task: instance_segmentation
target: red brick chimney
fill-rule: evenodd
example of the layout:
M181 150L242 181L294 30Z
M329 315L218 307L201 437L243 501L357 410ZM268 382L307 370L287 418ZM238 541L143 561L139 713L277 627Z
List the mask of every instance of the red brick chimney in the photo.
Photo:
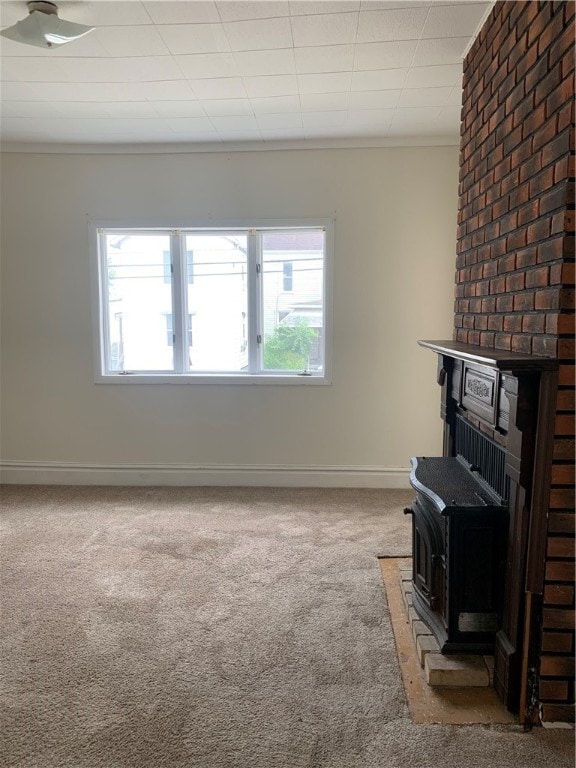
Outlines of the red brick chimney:
M520 2L497 2L464 61L454 340L495 349L510 350L560 359L553 444L543 601L540 619L538 686L536 694L544 721L574 719L574 520L575 375L574 356L574 29L574 2Z

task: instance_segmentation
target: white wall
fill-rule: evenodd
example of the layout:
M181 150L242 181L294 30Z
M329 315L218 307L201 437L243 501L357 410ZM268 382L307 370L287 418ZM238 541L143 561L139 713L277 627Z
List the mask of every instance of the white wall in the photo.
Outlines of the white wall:
M147 155L96 155L4 154L2 161L2 456L6 482L237 482L281 484L394 485L412 455L433 455L442 451L435 355L418 347L418 338L451 338L457 203L458 150L454 147L435 147ZM135 385L94 384L89 273L88 220L155 216L227 219L335 217L333 384L329 386ZM281 469L324 468L325 474L282 473ZM276 468L277 472L232 473L230 469ZM135 465L141 472L113 474L118 465ZM72 464L89 467L76 474L63 471ZM197 467L210 467L214 473L199 472ZM171 467L172 475L154 471Z

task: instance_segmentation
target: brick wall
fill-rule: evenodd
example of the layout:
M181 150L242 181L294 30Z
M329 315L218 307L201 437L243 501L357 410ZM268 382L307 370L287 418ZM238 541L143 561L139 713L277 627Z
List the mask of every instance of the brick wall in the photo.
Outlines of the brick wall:
M519 2L497 2L464 62L454 339L472 344L560 358L548 524L547 557L543 600L539 695L544 720L562 720L574 717L574 380L574 38L574 2Z

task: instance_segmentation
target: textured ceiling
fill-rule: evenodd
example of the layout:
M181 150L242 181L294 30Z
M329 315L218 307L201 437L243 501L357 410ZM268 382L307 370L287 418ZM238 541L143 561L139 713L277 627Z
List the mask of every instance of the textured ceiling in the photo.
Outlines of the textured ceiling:
M15 142L32 144L211 145L255 143L272 146L279 142L360 141L386 142L456 140L459 133L462 55L491 3L405 0L396 2L331 0L225 2L160 0L153 2L100 0L58 3L61 18L97 27L90 35L55 50L35 48L0 38L2 141L5 147ZM0 26L9 26L27 15L26 2L0 1Z

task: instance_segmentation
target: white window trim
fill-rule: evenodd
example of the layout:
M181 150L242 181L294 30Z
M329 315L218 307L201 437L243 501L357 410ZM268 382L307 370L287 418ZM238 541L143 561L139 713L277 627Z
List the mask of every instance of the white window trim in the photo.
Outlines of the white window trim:
M92 309L94 380L96 384L113 384L126 385L141 384L212 385L216 384L251 385L279 385L314 386L332 384L332 317L334 242L334 219L297 219L204 220L136 219L121 219L89 220L89 243ZM323 228L325 232L324 281L323 305L324 315L324 371L320 374L303 375L297 372L225 373L105 373L105 350L104 339L108 338L107 318L102 309L106 302L107 281L103 272L104 264L100 258L99 247L100 230L110 229L147 230L153 232L157 230L204 229L211 232L236 228L246 229ZM249 313L248 333L254 339L259 323L258 313ZM255 344L251 344L252 354L259 354ZM249 284L249 292L255 290L255 286ZM256 280L255 274L248 279Z

